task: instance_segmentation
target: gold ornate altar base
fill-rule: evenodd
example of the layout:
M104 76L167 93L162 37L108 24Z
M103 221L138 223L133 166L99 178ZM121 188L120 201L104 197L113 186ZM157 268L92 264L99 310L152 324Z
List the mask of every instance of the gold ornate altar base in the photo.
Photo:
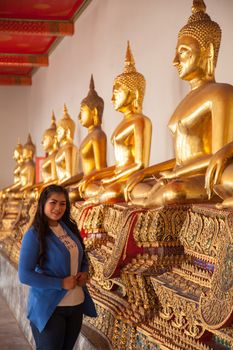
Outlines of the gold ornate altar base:
M36 203L33 199L29 199L18 198L13 200L11 199L6 199L3 205L2 217L0 221L0 249L14 264L18 265L19 256L23 234L25 233L30 224L35 212L36 207Z
M127 207L124 203L115 205L103 205L79 208L78 217L82 218L80 228L83 232L87 243L92 270L90 287L98 308L99 318L88 321L108 338L115 350L131 349L214 350L231 349L233 342L231 320L232 309L230 268L231 264L231 231L233 227L230 210L219 211L213 206L200 205L190 206L169 206L158 210ZM224 271L228 271L227 279ZM222 267L228 265L228 269Z
M185 222L180 233L180 239L184 249L184 259L180 267L173 267L171 271L151 279L156 294L160 302L159 317L163 319L167 328L170 327L180 332L180 342L184 335L190 337L194 343L199 342L209 346L210 349L231 349L233 344L233 336L231 323L233 307L233 289L232 291L233 271L232 267L233 261L232 249L233 215L229 210L217 210L214 206L196 205L189 209ZM197 349L202 348L199 344Z
M96 304L98 312L98 318L85 318L85 324L107 339L114 350L156 350L160 349L179 350L230 350L233 346L233 328L232 323L233 287L233 246L232 242L233 222L233 214L227 210L220 211L213 206L201 205L188 206L182 205L167 206L159 210L129 207L125 204L83 206L83 203L73 203L72 213L78 224L86 245L90 262L91 278L89 284L89 288ZM22 236L35 210L35 204L31 203L31 208L21 212L21 218L16 225L17 229L8 234L1 242L2 249L12 261L17 262Z

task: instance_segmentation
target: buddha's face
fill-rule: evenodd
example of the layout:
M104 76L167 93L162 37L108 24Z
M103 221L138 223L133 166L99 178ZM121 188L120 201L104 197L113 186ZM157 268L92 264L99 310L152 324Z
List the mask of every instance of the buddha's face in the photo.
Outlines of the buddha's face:
M205 73L203 67L204 67L203 63L204 55L198 42L196 39L190 36L182 36L178 41L176 50L176 54L172 64L177 67L178 73L180 78L184 80L189 80L189 81L193 79L202 77Z
M82 126L87 127L87 128L93 125L94 122L93 117L93 112L86 104L82 104L80 109L79 120Z
M54 142L54 139L51 134L47 133L46 132L43 136L42 143L43 148L45 152L49 151L53 146Z
M112 100L114 107L115 110L119 111L123 111L125 107L126 107L132 104L133 99L132 94L127 88L117 83L117 84L114 85L113 90Z
M23 153L19 152L20 151L16 148L14 151L13 158L16 162L17 161L21 158L22 154Z
M66 132L64 128L60 125L57 127L56 134L57 134L57 138L58 142L61 142L64 138L65 140L66 134Z
M26 147L24 149L23 147L23 152L22 156L23 154L23 159L26 160L32 159L33 156L32 151L32 150Z

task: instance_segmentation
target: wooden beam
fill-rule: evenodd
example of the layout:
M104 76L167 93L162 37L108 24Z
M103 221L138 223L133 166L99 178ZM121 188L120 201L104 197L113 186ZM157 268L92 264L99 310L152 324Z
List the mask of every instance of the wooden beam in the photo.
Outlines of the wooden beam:
M73 22L69 21L50 21L24 20L20 20L0 19L0 33L12 34L35 35L58 36L73 35L74 31L74 26Z
M39 55L27 54L0 54L0 66L9 66L28 67L33 67L48 66L48 55Z
M0 85L32 85L32 81L31 77L25 76L6 75L5 75L0 75Z

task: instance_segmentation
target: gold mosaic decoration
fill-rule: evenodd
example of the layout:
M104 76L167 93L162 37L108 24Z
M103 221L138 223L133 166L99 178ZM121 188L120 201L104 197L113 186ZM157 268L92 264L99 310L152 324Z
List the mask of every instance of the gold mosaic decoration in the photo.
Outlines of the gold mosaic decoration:
M200 314L203 322L209 329L218 329L227 323L228 319L231 317L233 310L233 257L233 216L231 213L227 218L227 220L225 229L218 238L218 249L217 253L218 259L215 267L211 287L208 293L202 295L200 299Z
M186 220L182 228L180 235L181 242L184 247L186 253L190 255L204 260L215 263L217 255L217 247L219 240L219 236L226 230L226 226L224 220L224 216L221 215L221 212L213 208L211 211L207 211L209 215L205 215L206 211L205 206L193 206L194 210L189 210L187 215Z
M156 247L161 244L173 246L179 245L179 237L182 226L186 218L188 206L173 206L168 206L158 210L152 209L145 211L139 214L138 218L137 223L134 230L134 236L135 240L139 246L152 247Z

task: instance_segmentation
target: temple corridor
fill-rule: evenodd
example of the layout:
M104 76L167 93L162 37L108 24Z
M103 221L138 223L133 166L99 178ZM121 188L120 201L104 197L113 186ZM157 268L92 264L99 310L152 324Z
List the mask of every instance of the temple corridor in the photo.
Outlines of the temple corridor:
M6 302L3 298L1 294L0 295L0 349L3 350L30 350L31 348L19 327L13 315Z
M8 306L5 300L0 293L0 350L28 350L32 349L18 325L17 321ZM82 335L79 340L78 344L76 346L75 350L110 350L109 346L105 339L99 336L96 332L92 331L86 327L84 324L82 330Z

